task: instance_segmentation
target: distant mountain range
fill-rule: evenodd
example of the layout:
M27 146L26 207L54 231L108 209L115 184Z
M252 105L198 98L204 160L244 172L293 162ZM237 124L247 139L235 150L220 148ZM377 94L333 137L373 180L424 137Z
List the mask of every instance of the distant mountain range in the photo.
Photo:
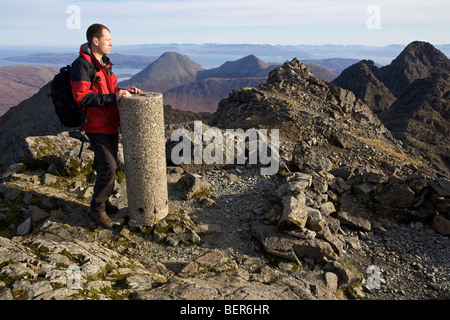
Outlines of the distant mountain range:
M2 58L3 60L10 61L16 61L21 63L25 62L43 64L61 65L62 66L70 64L78 57L78 53L35 53L31 54L12 56ZM133 68L140 69L145 68L149 64L158 58L154 56L146 56L126 55L115 53L112 54L108 55L113 62L115 67L122 68Z
M109 55L114 65L115 74L120 76L121 68L143 69L131 79L120 84L126 86L133 83L147 91L165 92L165 102L179 109L185 110L213 112L217 107L218 102L227 96L231 90L249 86L257 86L265 81L266 76L276 65L267 63L253 55L250 55L235 61L227 61L221 66L209 69L205 69L185 55L174 52L167 52L159 57L116 54ZM13 65L0 68L0 116L6 112L9 108L19 103L33 94L46 83L51 80L60 67L29 65ZM335 59L316 59L305 62L318 78L331 82L344 69L358 60L334 58ZM6 57L2 60L59 65L69 64L76 58L77 54L61 53L36 53ZM48 70L53 70L49 74Z
M221 44L217 43L201 44L178 44L147 44L137 45L115 46L114 50L122 54L145 55L159 56L165 52L172 51L187 55L193 59L205 68L209 68L214 67L222 63L226 60L232 61L244 56L253 55L257 56L269 63L282 63L295 57L302 61L309 59L328 59L332 58L355 59L358 61L364 59L370 59L381 65L387 65L407 46L403 44L395 44L379 47L360 45L280 45L258 44ZM436 45L436 48L440 50L448 56L450 56L450 44Z
M136 86L145 91L161 92L164 96L164 103L172 106L177 109L198 112L215 112L220 100L226 98L231 90L247 87L255 87L265 82L267 74L279 65L270 65L254 55L250 55L234 61L228 61L216 68L206 70L187 56L174 52L166 52L143 70L129 79L118 83L122 87ZM319 64L331 65L335 71L340 72L342 68L351 65L356 60L344 59L328 59L324 60L314 60L314 63L306 63L316 76L324 81L332 81L337 75Z

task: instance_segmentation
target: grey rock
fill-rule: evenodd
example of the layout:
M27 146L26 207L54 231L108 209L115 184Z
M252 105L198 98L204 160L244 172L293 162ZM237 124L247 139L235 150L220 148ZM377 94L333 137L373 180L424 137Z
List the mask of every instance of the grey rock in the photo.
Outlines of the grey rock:
M89 149L89 142L85 143L80 159L78 156L81 146L81 139L74 138L70 136L69 132L64 131L56 135L38 136L32 136L25 138L27 154L26 159L26 164L32 167L44 168L47 169L51 164L61 175L75 175L80 173L83 166L93 161L94 157L93 151Z
M441 196L447 197L450 196L450 180L445 178L439 178L435 180L431 180L429 183L432 188Z
M334 169L329 172L335 176L335 177L339 177L345 180L346 180L350 179L353 175L355 168L350 167L345 165L335 169Z
M306 204L306 197L304 193L300 193L297 197L291 196L287 196L283 197L282 202L282 213L278 225L278 231L289 230L294 230L297 228L304 228L306 224L308 218L308 214Z
M200 175L190 173L186 173L183 177L180 178L176 184L177 189L181 192L181 198L185 200L199 199L201 198L208 197L211 189L211 185L207 182L201 179Z
M332 169L333 165L332 161L321 153L321 152L315 149L305 148L301 145L297 145L294 149L292 157L292 161L293 165L297 167L298 169L303 170L310 168L316 171L324 170L328 171Z
M328 263L324 266L323 271L328 272L332 272L336 274L338 278L338 289L355 283L361 280L363 276L360 272L351 266L340 263L337 261L333 261Z
M293 246L299 239L289 235L278 232L275 226L257 224L253 223L251 230L252 234L261 244L266 252L272 255L294 262L299 263L299 260L293 249Z
M42 183L44 185L49 185L57 182L57 176L54 175L49 173L45 173L43 178Z
M363 194L367 194L373 191L377 190L377 186L369 182L365 182L361 184L359 184L353 187L355 192L356 193Z
M376 170L371 170L369 171L365 171L363 176L363 180L368 182L375 183L385 183L389 181L389 177L388 177L381 172L375 171Z
M371 223L368 217L366 212L366 208L357 201L352 195L348 194L344 194L340 199L340 207L337 212L337 216L342 224L346 224L356 228L359 228L366 231L371 231Z
M335 258L332 247L329 243L322 240L315 238L317 239L302 239L298 241L293 245L293 249L295 253L298 257L305 258L311 258L319 261L322 261L324 257L330 260L334 260Z
M328 216L336 211L336 209L333 203L329 201L324 203L323 203L320 208L320 212L321 212L323 216Z
M308 216L306 226L311 230L315 231L319 231L323 229L324 227L324 223L322 215L320 210L308 207L307 208L307 212Z
M409 186L405 184L401 184L400 186L394 187L375 196L375 199L381 203L381 204L401 208L407 208L411 207L414 203L415 197L415 193Z
M441 234L446 236L450 235L450 220L449 220L444 217L440 215L436 215L433 219L431 225L434 229L435 230Z
M0 182L0 194L1 192L4 196L4 199L12 202L12 201L16 200L19 195L20 195L21 191L20 189L7 186L8 185L2 184Z
M8 178L9 177L15 173L25 169L25 167L26 167L24 163L16 163L11 165L0 175L0 179Z
M324 275L326 286L327 291L331 292L333 293L337 291L338 287L338 278L336 274L332 272L325 272Z
M22 236L27 234L31 231L32 227L32 219L33 218L29 217L17 227L17 234L18 236Z

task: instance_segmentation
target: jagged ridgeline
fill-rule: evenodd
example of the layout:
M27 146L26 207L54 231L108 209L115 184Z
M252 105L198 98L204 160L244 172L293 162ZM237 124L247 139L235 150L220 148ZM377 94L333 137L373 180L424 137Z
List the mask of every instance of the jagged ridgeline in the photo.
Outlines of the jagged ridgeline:
M426 169L420 161L405 152L400 143L392 135L368 106L355 96L353 92L341 88L337 86L315 78L310 70L296 58L269 73L267 83L257 88L246 88L232 91L227 99L221 101L209 124L221 128L256 128L279 129L281 140L284 144L284 153L294 169L307 169L314 170L321 166L327 171L345 164L353 167L364 166L391 172L416 170L420 167Z
M449 135L450 131L449 112L450 108L449 101L450 89L449 85L450 61L443 53L427 42L416 41L409 44L389 65L379 68L371 61L364 60L344 70L339 77L335 79L332 83L352 91L376 113L384 124L396 138L401 140L410 152L425 159L428 164L441 174L448 177L450 170L450 144Z

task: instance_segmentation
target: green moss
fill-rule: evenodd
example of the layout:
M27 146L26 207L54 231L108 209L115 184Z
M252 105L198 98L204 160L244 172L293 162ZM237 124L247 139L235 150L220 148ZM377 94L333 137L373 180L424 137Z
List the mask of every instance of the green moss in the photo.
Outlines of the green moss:
M32 148L32 150L36 152L37 157L41 158L45 156L50 155L55 148L50 139L44 137L40 137L35 139L35 144Z
M343 294L347 299L351 300L355 300L355 289L360 286L360 283L358 282L353 283L353 284L346 287L342 289L341 289Z
M208 198L211 196L210 188L206 189L206 188L195 193L191 198L191 199L195 200L199 199Z
M78 265L82 265L90 260L81 254L74 255L71 253L64 249L61 253L61 254L65 256Z
M7 286L11 286L14 282L24 279L28 279L31 275L26 273L18 275L14 277L10 277L7 275L3 273L1 274L0 275L0 281L3 281Z
M126 177L125 172L124 170L119 169L116 174L116 179L117 183L121 184L124 180L125 182Z
M155 231L153 232L162 233L166 233L169 229L170 228L169 224L159 224L155 225L153 229Z

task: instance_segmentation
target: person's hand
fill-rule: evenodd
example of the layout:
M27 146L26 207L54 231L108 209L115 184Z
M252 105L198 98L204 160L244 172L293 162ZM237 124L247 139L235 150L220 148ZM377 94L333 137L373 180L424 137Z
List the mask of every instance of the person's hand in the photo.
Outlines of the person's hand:
M129 91L125 90L120 90L116 92L116 100L119 101L123 97L131 97L131 95Z
M136 94L142 94L143 92L143 91L133 86L129 88L128 87L128 92Z

